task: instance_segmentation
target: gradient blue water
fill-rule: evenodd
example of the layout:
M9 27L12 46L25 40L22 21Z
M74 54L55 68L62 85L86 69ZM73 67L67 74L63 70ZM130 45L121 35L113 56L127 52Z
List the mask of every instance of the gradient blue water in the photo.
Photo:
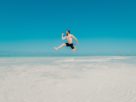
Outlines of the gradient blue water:
M77 1L69 0L11 0L0 0L0 10L1 8L0 15L0 56L14 56L18 55L22 56L27 55L47 55L45 56L52 55L69 55L71 54L70 50L64 49L58 52L57 53L53 51L53 47L63 43L60 38L63 31L64 33L67 28L71 29L71 32L76 35L79 40L79 45L77 46L79 50L77 55L136 55L136 45L135 47L136 41L136 12L135 14L136 8L136 1L132 0L81 0Z

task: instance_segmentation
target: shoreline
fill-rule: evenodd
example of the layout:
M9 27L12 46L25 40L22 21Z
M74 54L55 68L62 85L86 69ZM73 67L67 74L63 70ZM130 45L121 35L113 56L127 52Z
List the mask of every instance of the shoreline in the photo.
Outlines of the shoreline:
M136 98L136 62L136 57L130 57L114 56L106 57L99 56L95 57L80 57L76 58L66 57L52 57L46 58L45 57L39 58L27 57L19 58L21 57L11 58L0 58L0 102L128 102L135 102Z

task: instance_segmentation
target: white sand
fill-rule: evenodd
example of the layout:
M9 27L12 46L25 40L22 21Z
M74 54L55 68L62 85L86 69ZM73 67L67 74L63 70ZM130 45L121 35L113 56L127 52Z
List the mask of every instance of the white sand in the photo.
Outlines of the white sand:
M0 58L0 102L136 102L136 57L120 57L115 56L111 57L90 57L68 58Z

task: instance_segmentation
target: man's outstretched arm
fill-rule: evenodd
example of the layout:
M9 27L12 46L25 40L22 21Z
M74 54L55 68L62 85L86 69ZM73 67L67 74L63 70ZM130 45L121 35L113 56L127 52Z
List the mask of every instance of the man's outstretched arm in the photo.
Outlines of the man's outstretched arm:
M62 35L62 40L65 40L66 39L66 35L65 37L63 32Z

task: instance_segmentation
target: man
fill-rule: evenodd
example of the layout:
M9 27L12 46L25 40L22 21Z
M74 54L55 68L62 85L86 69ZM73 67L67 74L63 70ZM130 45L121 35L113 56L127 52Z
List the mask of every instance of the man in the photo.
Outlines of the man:
M78 42L78 40L74 35L70 34L70 30L68 30L66 31L66 35L65 37L63 32L62 35L62 40L67 40L67 43L64 43L57 47L55 47L55 50L58 50L66 46L67 47L71 47L72 51L76 51L76 49L74 45L73 44L73 38L76 42L77 44Z

